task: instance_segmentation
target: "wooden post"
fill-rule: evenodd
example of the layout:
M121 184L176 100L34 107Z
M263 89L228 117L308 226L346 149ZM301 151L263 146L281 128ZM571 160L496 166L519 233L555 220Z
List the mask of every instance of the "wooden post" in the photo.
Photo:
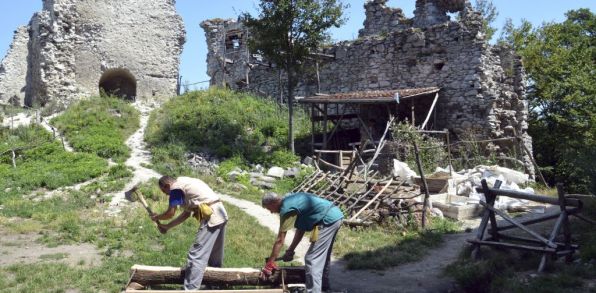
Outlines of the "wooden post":
M314 117L315 119L314 113L315 115L315 109L314 104L311 104L311 152L315 153L314 152L315 148L315 124Z
M421 178L425 191L425 195L423 203L422 220L422 228L425 229L426 227L426 210L428 206L428 203L430 195L429 193L428 186L424 173L421 162L419 154L419 152L417 144L412 133L411 138L414 146L416 162Z
M452 164L452 160L450 144L450 140L449 133L448 129L444 128L446 138L448 155L448 161L449 167L450 177L453 178L452 171L453 167Z
M324 105L324 111L323 116L324 114L323 127L323 140L322 149L325 150L327 149L327 130L328 124L327 126L328 120L328 105L326 102Z
M438 99L438 93L436 93L435 97L427 115L427 116L424 121L420 128L422 130L425 128L430 118L430 117L434 110L434 108Z
M315 63L316 67L316 71L317 85L317 93L321 93L320 80L319 65L318 58Z
M534 159L532 154L523 142L523 141L520 136L516 137L523 149L529 157L537 172L541 180L546 187L549 187L542 174L538 165Z
M564 238L565 250L569 250L571 247L571 233L569 225L569 220L567 211L566 206L566 201L564 189L562 184L559 183L555 186L557 187L559 203L561 213L563 216L563 221L562 226ZM571 254L566 255L566 262L571 262Z
M476 241L482 241L484 237L489 220L492 217L490 216L492 212L490 209L486 208L484 211L483 216L481 222L477 231ZM487 184L485 179L481 181L486 203L489 207L494 205L494 201L497 197L489 197L488 195L490 191ZM472 252L471 254L472 258L476 259L479 257L479 253L480 245L476 243L473 246ZM501 181L497 180L494 187L500 189ZM493 216L494 218L494 213Z
M415 126L415 109L414 100L412 97L411 102L411 112L412 126Z
M282 78L282 71L280 67L278 70L278 79L279 97L279 103L282 104L283 104L283 95Z
M16 168L16 155L14 150L11 150L12 156L12 162L13 168Z

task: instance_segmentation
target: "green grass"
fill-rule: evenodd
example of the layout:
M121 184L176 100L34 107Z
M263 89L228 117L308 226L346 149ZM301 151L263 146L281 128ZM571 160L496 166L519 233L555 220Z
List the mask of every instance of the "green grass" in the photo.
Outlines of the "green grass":
M0 268L0 292L61 292L71 289L77 289L83 292L118 292L128 279L130 267L134 264L173 266L181 266L185 263L187 251L194 239L198 225L192 218L164 235L160 234L139 203L133 203L132 210L126 210L116 217L107 216L103 211L108 203L102 203L99 198L93 199L88 192L82 191L70 191L67 197L59 197L37 202L15 197L7 201L0 213L0 223L15 233L41 233L39 241L50 247L67 244L91 243L97 246L102 255L102 263L96 267L73 266L50 262L60 257L51 255L43 257L47 262L32 264L20 264ZM255 219L234 206L225 205L230 218L226 233L224 267L259 267L263 265L264 257L268 255L274 240L274 234L258 224ZM154 210L161 211L167 208L166 198L157 187L156 182L149 182L140 187ZM119 170L120 178L126 178L128 172L123 171L121 167L112 167ZM98 184L111 184L105 176L100 179ZM19 231L15 229L25 222L28 229Z
M273 165L286 166L299 159L287 152L287 110L273 102L242 93L238 93L221 89L211 89L204 91L195 91L172 99L151 115L145 138L152 150L154 164L157 171L168 174L179 175L188 172L184 157L185 152L207 151L221 158L239 157L237 164L260 163L268 166ZM295 133L298 138L306 136L308 129L306 114L300 111L295 112Z
M71 153L63 150L61 144L53 140L50 134L39 126L28 126L11 130L4 128L0 130L0 140L4 142L0 144L0 154L12 148L32 146L17 153L16 168L12 166L10 151L0 156L0 205L5 200L17 194L22 194L40 188L54 189L63 186L70 185L97 177L107 170L107 162L93 154Z
M345 226L341 228L336 239L333 252L335 256L343 258L347 263L347 269L368 269L381 270L400 265L404 263L416 261L422 258L426 254L428 250L434 248L442 243L442 235L448 233L454 233L458 231L457 223L447 220L433 218L429 230L425 231L419 231L415 229L409 230L398 230L394 225L380 226L376 226L365 228L351 229Z
M118 162L123 162L129 155L130 151L124 142L139 126L139 113L129 104L125 101L121 99L113 97L93 97L70 106L62 115L53 119L51 123L57 127L65 136L74 149L81 152L94 153L103 158L111 158Z

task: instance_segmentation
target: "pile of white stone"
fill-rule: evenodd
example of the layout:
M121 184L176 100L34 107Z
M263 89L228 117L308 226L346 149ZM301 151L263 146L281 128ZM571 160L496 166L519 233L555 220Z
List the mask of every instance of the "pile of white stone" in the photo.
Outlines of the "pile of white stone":
M258 187L264 189L273 189L275 186L275 182L286 177L293 178L299 175L301 170L299 167L290 167L285 169L277 166L270 167L269 169L265 169L262 165L258 164L253 166L250 171L243 170L238 167L227 173L227 181L232 182L237 182L241 176L248 176L250 184Z
M522 187L530 182L528 175L518 171L495 165L491 166L479 165L474 168L463 170L456 172L452 172L451 191L457 195L469 197L469 202L477 202L486 200L483 193L476 191L476 187L481 187L481 180L486 180L489 187L493 187L496 181L502 181L500 189L517 191L534 194L534 189L530 187ZM495 207L502 210L519 211L529 210L528 205L532 204L530 201L512 198L504 196L500 196L495 203ZM449 176L449 169L437 168L437 171L428 177L445 176Z
M214 175L215 171L218 167L219 161L215 156L212 156L206 153L194 153L190 152L185 154L186 160L190 167L200 173Z
M510 190L534 194L533 188L529 187L520 187L527 185L530 181L528 175L518 171L496 165L490 166L480 165L471 169L467 169L458 171L450 170L451 167L445 168L436 168L435 172L431 174L427 174L426 178L448 179L448 184L447 193L451 195L457 195L469 198L465 204L477 203L485 200L484 194L475 190L481 186L481 180L485 179L489 187L493 187L497 180L502 182L500 189ZM533 209L528 206L533 203L523 200L500 196L494 205L499 209L514 211L529 211L540 212L543 208ZM406 163L394 160L393 176L407 178L411 184L413 177L417 176L416 172L411 169Z

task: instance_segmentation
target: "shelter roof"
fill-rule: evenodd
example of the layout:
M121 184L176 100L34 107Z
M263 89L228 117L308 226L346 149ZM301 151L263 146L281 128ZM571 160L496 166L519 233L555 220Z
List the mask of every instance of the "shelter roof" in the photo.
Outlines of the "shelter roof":
M319 104L330 103L353 103L357 104L376 103L394 103L398 101L398 99L406 99L427 96L439 92L440 88L436 87L429 87L425 88L402 89L390 90L384 90L362 91L321 95L312 96L297 100L301 103L315 103Z

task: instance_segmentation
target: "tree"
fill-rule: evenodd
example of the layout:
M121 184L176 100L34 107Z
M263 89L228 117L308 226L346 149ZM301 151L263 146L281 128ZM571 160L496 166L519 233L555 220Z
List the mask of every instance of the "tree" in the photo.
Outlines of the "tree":
M493 36L497 29L491 25L496 19L498 15L498 11L492 2L492 0L476 0L474 7L475 10L480 12L483 18L483 30L486 36L486 40L491 40Z
M329 37L327 30L332 27L338 27L345 21L342 17L343 12L346 7L338 0L261 0L259 6L259 14L258 19L245 12L241 18L250 31L249 45L251 49L261 54L270 61L283 68L287 76L287 85L289 116L288 141L290 150L294 153L293 112L294 91L312 53L317 51L320 47Z
M513 46L521 56L530 81L527 91L530 109L529 133L533 136L535 156L540 164L554 167L548 175L550 182L563 182L572 192L596 192L596 165L594 161L596 150L596 17L589 9L580 9L567 12L565 21L561 23L547 23L535 29L525 20L520 27L515 28L509 20L499 41Z

